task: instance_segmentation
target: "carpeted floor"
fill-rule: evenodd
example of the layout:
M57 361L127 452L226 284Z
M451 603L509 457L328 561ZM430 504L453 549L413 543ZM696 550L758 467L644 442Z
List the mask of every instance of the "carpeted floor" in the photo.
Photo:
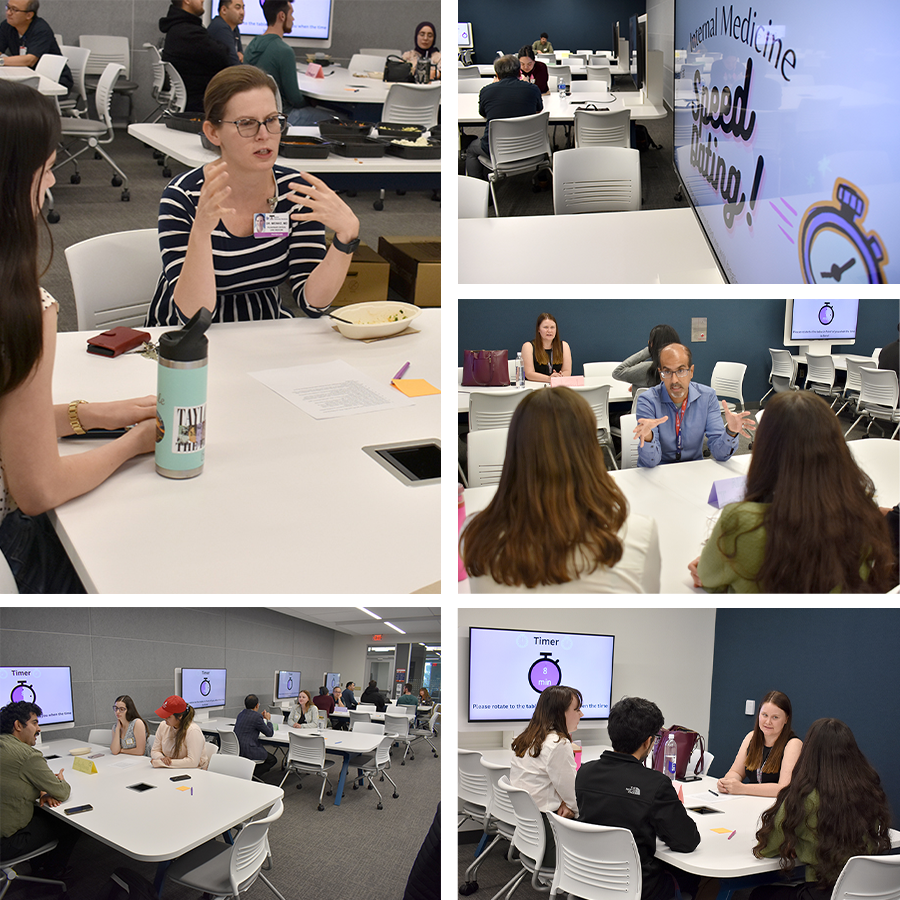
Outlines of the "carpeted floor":
M377 810L378 795L367 789L352 790L348 781L341 806L333 806L333 798L325 797L325 811L317 811L320 782L317 776L305 776L302 789L297 790L298 777L292 774L285 783L284 814L269 830L273 869L264 873L287 900L400 900L409 872L432 822L440 797L440 756L436 759L427 745L420 741L415 746L415 760L399 765L401 753L394 748L395 761L390 771L401 796L394 800L389 782L376 782L383 796L383 810ZM82 834L69 861L74 873L67 879L69 900L102 900L111 872L118 867L131 868L152 882L156 864L138 862ZM50 900L59 896L59 892L17 881L6 896L11 900ZM199 893L178 885L165 885L163 900L199 900ZM274 897L265 884L258 880L242 897L255 900ZM278 765L263 780L278 785L283 775ZM441 755L441 741L433 741ZM27 874L27 862L21 869Z
M679 181L674 169L673 148L673 117L670 109L665 119L644 121L651 138L661 148L641 152L642 209L661 209L689 205L686 197L676 202L675 197L679 189ZM532 192L532 174L508 177L495 188L502 216L553 215L552 191L548 188L538 193ZM564 130L561 125L551 129L551 142L555 142L555 149L563 149L565 142ZM626 93L635 90L633 83L619 76L613 88L613 93ZM480 139L483 128L470 126L464 129L466 134L477 134ZM489 211L490 216L496 215L492 206Z
M57 185L52 189L55 210L60 214L60 221L50 226L54 250L51 265L42 278L42 284L60 303L59 331L76 330L74 297L64 252L68 245L102 234L133 229L156 227L159 199L167 181L151 150L123 131L117 132L114 141L106 150L128 177L130 202L121 202L122 188L111 186L112 169L105 160L95 160L90 152L79 158L80 185L69 183L74 167L69 163L56 170ZM411 191L402 196L388 191L383 212L373 210L373 202L378 196L377 190L361 191L354 197L343 197L360 219L362 241L376 249L380 235L440 235L440 203L432 201L432 191ZM170 167L173 178L189 168L172 161Z

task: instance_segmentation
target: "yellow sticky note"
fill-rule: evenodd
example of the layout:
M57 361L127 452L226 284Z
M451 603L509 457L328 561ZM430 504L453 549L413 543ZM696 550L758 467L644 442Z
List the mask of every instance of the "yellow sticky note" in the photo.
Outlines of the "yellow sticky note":
M97 774L97 769L95 764L92 760L82 757L75 757L73 761L73 770L85 773L86 774Z
M439 390L424 379L392 379L392 385L407 396L412 397L440 394Z
M190 790L190 786L180 786L176 788L178 789L176 790L182 791L186 791Z
M710 829L713 833L724 834L731 834L732 829L724 828L713 828L715 829Z

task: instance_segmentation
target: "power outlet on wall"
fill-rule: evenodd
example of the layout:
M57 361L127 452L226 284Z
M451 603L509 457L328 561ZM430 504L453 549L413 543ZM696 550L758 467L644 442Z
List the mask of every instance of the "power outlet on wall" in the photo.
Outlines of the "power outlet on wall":
M755 715L755 700L745 700L745 715L750 716Z

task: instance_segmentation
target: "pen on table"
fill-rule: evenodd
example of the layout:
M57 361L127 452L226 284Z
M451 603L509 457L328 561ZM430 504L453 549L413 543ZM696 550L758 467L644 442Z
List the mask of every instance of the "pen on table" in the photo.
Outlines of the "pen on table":
M193 789L191 786L190 793L192 797L193 794Z
M410 362L406 362L394 377L394 379L401 379L410 367Z
M718 793L710 789L709 788L709 793L713 794L713 795L718 797L719 795Z
M731 840L732 837L736 834L736 830L735 830L731 832L732 833L728 836L727 840Z

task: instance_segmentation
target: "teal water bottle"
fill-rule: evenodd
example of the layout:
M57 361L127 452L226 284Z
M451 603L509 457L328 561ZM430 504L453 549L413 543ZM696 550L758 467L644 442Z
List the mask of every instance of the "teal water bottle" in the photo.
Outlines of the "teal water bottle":
M202 307L182 329L160 335L158 353L157 423L155 454L156 471L165 477L183 479L194 477L202 472L205 452L208 355L208 340L205 334L211 322L211 311Z

